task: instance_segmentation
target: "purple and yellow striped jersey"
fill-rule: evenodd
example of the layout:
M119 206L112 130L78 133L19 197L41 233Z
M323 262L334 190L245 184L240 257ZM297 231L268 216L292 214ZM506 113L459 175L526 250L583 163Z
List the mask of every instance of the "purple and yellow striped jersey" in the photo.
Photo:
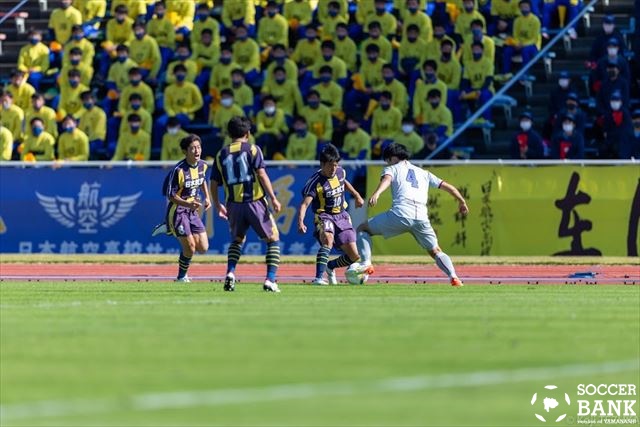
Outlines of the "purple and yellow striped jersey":
M203 160L199 160L197 164L193 166L187 163L185 158L175 165L169 177L167 190L165 194L170 198L173 196L177 196L189 202L193 201L198 195L199 187L205 182L208 165Z
M261 184L258 179L257 171L266 167L261 149L255 144L235 142L222 148L217 154L213 164L211 178L219 183L223 184L225 188L227 202L233 202L238 203L255 201L264 198L265 194Z
M305 185L302 192L303 198L312 197L312 209L317 214L324 213L337 214L345 210L348 205L344 197L346 174L342 167L338 167L334 176L329 178L323 175L318 171L311 176Z

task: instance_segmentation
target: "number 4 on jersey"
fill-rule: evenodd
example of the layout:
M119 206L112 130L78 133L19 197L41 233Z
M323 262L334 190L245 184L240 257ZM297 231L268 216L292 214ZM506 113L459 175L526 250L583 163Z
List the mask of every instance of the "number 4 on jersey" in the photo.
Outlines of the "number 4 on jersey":
M419 183L416 177L415 173L413 169L409 169L407 173L406 180L408 182L410 182L412 187L415 188L419 188Z

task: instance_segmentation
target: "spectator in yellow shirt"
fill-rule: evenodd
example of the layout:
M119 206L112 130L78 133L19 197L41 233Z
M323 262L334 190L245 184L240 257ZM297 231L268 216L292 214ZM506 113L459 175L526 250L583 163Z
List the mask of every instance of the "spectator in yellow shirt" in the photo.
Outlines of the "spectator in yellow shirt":
M425 111L424 120L421 124L421 132L424 134L432 133L436 135L439 143L444 141L447 137L451 135L453 130L453 121L451 112L441 101L441 92L437 89L432 89L428 94L428 104Z
M388 91L392 96L392 105L400 110L403 115L406 115L408 111L408 96L406 86L397 79L396 78L393 66L390 64L385 64L382 68L383 83L375 88L376 92L381 92Z
M48 25L51 36L51 40L57 42L60 48L68 41L71 35L71 27L74 25L82 25L82 15L77 9L71 6L73 0L60 0L61 7L53 10L50 16Z
M308 0L294 0L285 3L284 8L284 17L287 19L289 27L294 31L294 40L296 43L298 39L303 36L307 25L311 24L313 11L312 6Z
M455 24L455 33L463 40L469 39L471 36L471 22L477 19L481 20L485 28L485 18L476 8L475 0L463 0L463 10L457 18Z
M382 35L382 27L378 21L373 21L368 24L369 36L360 46L361 58L365 58L367 47L373 44L378 46L380 50L379 57L384 61L391 64L393 57L393 49L389 40Z
M148 35L156 40L160 49L162 59L161 72L165 71L169 62L172 58L175 47L175 32L172 24L166 17L166 6L163 0L155 3L154 10L154 17L147 22L146 30Z
M86 134L81 130L77 128L76 121L73 116L69 115L64 118L62 125L63 132L58 136L57 146L58 160L75 161L87 161L89 158L89 140Z
M72 5L78 9L82 16L82 27L81 27L88 37L93 37L97 36L100 24L106 15L107 7L107 0L74 0Z
M183 126L187 126L193 118L195 113L203 107L203 100L200 91L194 84L187 81L187 68L182 64L177 64L174 69L174 76L175 82L165 88L164 95L164 108L166 115L157 120L161 129L166 127L168 117L177 117L180 122Z
M346 85L347 73L347 67L344 61L335 55L335 43L331 40L324 40L321 45L321 49L322 57L317 60L314 69L313 75L314 79L320 78L320 71L322 67L329 66L332 70L332 79L340 85L344 87Z
M460 99L467 100L473 111L474 110L487 103L493 95L494 64L483 56L483 44L475 41L472 45L472 50L473 60L465 65L461 87ZM491 109L489 108L483 114L483 118L487 121L491 120Z
M40 82L45 72L48 71L50 65L49 60L49 56L50 52L48 47L42 43L42 35L40 31L36 30L31 30L28 36L29 43L21 48L19 52L17 67L20 70L28 74L28 82L38 91Z
M461 66L454 54L454 42L450 40L444 40L441 44L441 54L437 61L437 77L445 83L450 91L459 89L460 85L462 70Z
M128 119L128 127L125 132L121 133L119 137L115 153L112 159L113 161L124 160L145 161L149 160L151 151L151 137L148 133L141 129L141 118L136 114L131 114Z
M360 128L359 120L353 116L348 116L346 120L346 126L347 132L344 138L342 150L345 160L371 160L371 138L369 134Z
M424 60L426 56L427 44L419 35L420 31L419 27L415 24L410 24L406 31L406 37L404 37L400 43L399 52L399 69L405 76L411 76L414 71Z
M312 25L306 26L305 35L305 39L298 42L293 53L292 53L291 58L298 66L300 75L301 75L314 66L315 62L321 55L321 44L318 40L317 35L317 28Z
M40 118L34 117L29 124L28 129L25 136L24 141L19 148L21 159L23 161L28 158L31 157L38 161L51 161L55 160L54 151L55 144L56 142L53 136L44 131L44 123Z
M166 75L166 83L169 84L175 83L175 67L181 65L185 67L187 71L186 78L186 82L194 83L198 73L198 67L196 61L192 59L190 49L187 44L179 44L175 53L174 61L169 64Z
M124 5L120 5L116 7L114 16L107 22L106 31L106 44L104 44L106 50L109 51L114 46L122 44L128 44L134 37L132 25L135 21L128 16L128 8Z
M418 26L421 39L428 43L433 37L433 31L431 19L424 11L424 8L420 9L420 0L406 0L406 9L402 15L403 35L402 33L404 39L407 35L407 30L410 25L414 25Z
M522 59L522 64L523 68L527 64L537 55L538 51L537 44L539 39L541 28L540 20L531 11L531 0L521 0L519 3L521 16L517 17L514 21L513 30L513 37L514 43L505 45L503 49L503 74L511 73L512 60L513 56L520 52Z
M147 35L144 23L140 22L136 22L133 26L134 38L130 43L129 47L131 59L137 63L144 80L154 84L158 77L162 61L159 47L155 39Z
M79 71L75 69L71 69L68 73L66 82L64 81L60 82L60 91L59 100L57 106L57 117L62 118L74 114L82 108L82 102L80 98L80 94L90 89L81 83L81 76Z
M235 35L237 38L237 29L241 26L245 27L246 30L249 37L255 37L255 16L256 12L254 0L236 0L223 2L222 8L222 17L223 31L228 40Z
M441 80L437 76L438 65L436 61L428 59L423 63L423 72L420 78L416 82L413 97L413 114L417 123L424 123L426 111L426 107L428 102L428 93L433 89L439 89L441 96L441 100L453 113L454 109L460 111L460 104L458 98L458 91L449 90L446 84Z
M383 91L379 97L379 103L373 114L371 129L372 143L372 153L378 159L387 145L393 142L392 137L401 129L402 115L401 111L392 105L392 94L388 91Z
M85 33L82 26L76 25L72 29L72 35L70 40L64 47L64 52L62 66L70 64L69 53L73 48L79 48L81 51L81 62L92 68L95 55L95 46L85 37Z
M335 33L336 28L338 24L342 23L347 24L348 22L348 18L344 18L343 14L341 12L341 6L340 2L334 0L329 2L328 9L328 15L322 23L322 38L325 40L330 40Z
M13 70L10 75L10 79L11 83L5 88L13 94L14 103L23 110L25 110L31 105L31 97L36 91L30 84L25 81L25 73L20 70Z
M346 23L340 23L336 25L336 29L334 41L336 48L335 55L340 58L346 63L348 71L352 73L357 72L357 47L355 43L348 35L348 27Z
M77 112L74 117L78 119L78 127L86 136L89 142L88 153L92 154L92 158L105 155L106 144L107 120L105 112L100 107L96 105L96 101L91 91L86 91L81 94L83 108Z
M219 45L217 48L213 42L213 34L210 28L205 28L200 33L200 43L195 44L191 43L194 49L193 52L192 57L195 61L197 66L198 74L194 82L204 94L208 92L208 84L210 80L213 67L219 62Z
M171 21L174 26L176 34L176 39L181 42L187 37L188 37L193 27L195 12L195 1L173 0L167 0L165 1L167 12L167 18Z
M462 63L465 64L472 61L472 56L471 47L474 41L480 42L483 44L484 48L483 54L490 62L495 63L495 43L492 38L486 35L484 31L484 24L481 20L477 19L471 22L471 36L463 41L462 52Z
M279 12L277 3L271 0L267 3L266 14L259 20L258 27L258 34L257 39L261 48L264 48L280 44L288 47L289 35L289 29L287 21Z
M149 85L142 81L142 74L138 68L134 67L129 70L128 75L129 83L121 92L117 108L120 113L122 113L128 109L127 103L128 103L131 95L135 93L140 95L143 101L141 106L152 115L155 110L155 99L153 91Z
M415 126L412 118L407 116L402 121L401 131L400 131L395 134L393 139L395 143L404 145L415 159L418 156L424 147L424 142L422 137L415 132Z
M42 119L45 126L45 130L55 138L58 136L58 124L56 118L56 112L52 108L45 105L45 100L43 95L39 93L35 93L31 98L31 105L25 112L25 123L29 124L34 117L38 117Z
M210 9L208 4L204 3L199 3L196 8L196 14L193 26L193 29L190 36L191 44L191 49L195 52L198 44L200 44L202 39L201 35L204 30L210 30L211 34L211 44L214 50L219 51L220 47L220 23L210 15Z
M224 43L221 47L219 64L214 65L209 82L209 89L211 96L215 99L219 99L221 90L231 87L231 72L235 69L241 68L240 65L233 61L232 48L230 44Z
M306 119L302 116L297 116L293 123L294 132L289 137L286 148L285 155L288 160L315 160L317 156L318 142L316 135L313 133L308 131Z
M366 32L371 30L369 24L373 22L379 22L381 26L381 30L384 37L391 39L395 37L397 29L397 20L393 15L386 10L386 0L374 0L374 14L369 16L364 26Z
M133 21L144 20L146 13L146 9L145 0L112 0L110 11L113 15L115 11L119 5L123 5L127 7L128 11L128 15Z
M10 91L3 90L0 99L2 103L2 107L0 110L0 123L12 133L14 142L20 141L22 135L23 129L24 111L13 102L13 96Z
M0 161L8 161L12 160L13 146L13 136L9 130L0 123Z
M216 133L218 138L218 142L223 141L226 143L230 142L227 133L227 125L233 116L244 116L243 110L234 101L232 89L223 89L221 93L220 107L215 111L210 112L209 122L214 128L214 133Z
M76 69L80 72L81 76L81 83L86 86L90 86L91 80L93 76L94 68L89 64L85 63L82 59L82 51L79 47L74 47L69 51L68 58L69 56L68 63L64 64L60 72L59 78L67 75L70 69Z
M239 67L231 72L231 88L234 94L235 103L243 109L246 117L252 118L254 115L253 109L254 103L254 96L253 91L245 82L245 76L243 71Z
M243 25L236 26L236 40L233 44L233 59L244 71L248 81L251 83L260 81L260 71L261 67L259 47L257 43L252 39L249 38L247 27Z
M307 119L311 132L317 136L320 143L327 143L332 141L333 127L331 112L327 106L321 104L320 95L317 91L311 90L306 97L307 101L307 106L302 108L301 115Z
M327 65L321 67L319 78L320 82L311 89L318 92L322 103L330 109L332 115L334 127L344 120L343 103L343 88L333 80L333 72L331 67Z
M272 95L285 114L290 124L294 114L294 110L301 112L303 105L301 93L296 79L289 77L284 67L278 66L273 69L273 79L265 81L261 91L262 95Z
M279 66L284 68L288 77L295 80L297 84L298 76L298 68L294 61L287 57L287 51L284 45L276 44L271 48L271 56L272 60L266 70L266 82L271 81L272 83L274 78L273 73L274 69Z
M165 161L171 160L176 161L183 159L184 155L180 146L180 141L189 134L185 131L182 128L179 121L174 117L168 119L166 130L162 138L162 143L161 156L160 160Z
M285 118L285 114L281 109L277 108L276 102L272 96L267 96L263 98L263 109L257 114L256 121L256 143L263 151L267 159L273 159L276 154L285 155L285 150L286 138L289 131Z

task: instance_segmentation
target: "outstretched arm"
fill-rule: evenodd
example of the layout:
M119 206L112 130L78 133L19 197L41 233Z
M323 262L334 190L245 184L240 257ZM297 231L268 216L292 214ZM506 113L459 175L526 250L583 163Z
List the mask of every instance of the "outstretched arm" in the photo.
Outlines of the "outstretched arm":
M356 199L355 202L356 207L359 208L363 206L364 205L364 201L360 194L354 188L349 181L345 180L345 187L350 194Z
M369 200L369 206L374 207L377 203L378 199L381 194L390 186L392 179L391 175L384 175L381 179L376 189L372 195Z
M270 198L272 202L273 207L276 214L280 212L281 208L281 204L277 199L273 190L271 182L269 177L264 168L261 168L256 171L259 180L263 188L267 194Z
M459 210L462 215L468 215L469 209L464 198L456 187L444 181L443 180L439 188L451 194L459 203Z
M306 233L307 229L306 225L304 224L304 220L308 207L313 199L311 196L306 196L303 200L299 208L298 215L298 231L303 234Z

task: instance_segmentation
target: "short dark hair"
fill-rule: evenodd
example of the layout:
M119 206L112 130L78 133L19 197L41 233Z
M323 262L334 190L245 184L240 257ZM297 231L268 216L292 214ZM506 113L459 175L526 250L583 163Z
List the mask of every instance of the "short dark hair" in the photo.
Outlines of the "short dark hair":
M419 33L420 31L420 27L418 25L414 24L409 24L407 28L407 32L411 31L415 31Z
M187 69L185 65L180 63L179 63L174 67L173 72L174 75L178 73L179 72L187 72Z
M167 127L173 127L182 125L180 123L180 122L177 117L173 116L171 117L169 117L167 121Z
M93 93L89 90L85 91L83 91L80 95L80 99L85 100L83 99L93 98Z
M323 65L319 70L319 74L327 73L332 74L333 72L332 68L331 67L327 65Z
M437 63L436 61L431 59L428 59L424 61L423 65L423 69L428 66L429 66L435 70L436 72L437 70Z
M134 92L135 93L131 93L131 94L129 97L129 101L138 100L142 101L143 99L140 93Z
M190 134L185 137L181 139L180 144L181 150L186 151L189 146L195 141L197 141L201 144L202 142L199 136L195 134Z
M232 139L236 139L244 137L247 133L251 130L252 124L249 118L241 116L233 116L228 123L227 128L228 133Z
M340 154L337 148L333 144L329 143L322 148L322 151L320 152L319 159L321 164L326 163L335 162L339 162L341 159Z
M82 49L81 49L77 47L73 47L69 52L70 55L82 55L83 53Z
M335 50L335 43L331 40L326 40L321 43L321 49L329 48L333 50Z
M392 157L396 157L400 160L406 160L410 158L410 153L404 145L400 144L394 142L388 145L384 150L383 154L383 158L385 161L391 159Z
M442 97L442 94L440 90L436 88L429 90L428 95L427 93L427 98L440 97Z
M142 120L141 116L137 114L133 113L134 114L130 114L127 119L127 122L141 122Z

